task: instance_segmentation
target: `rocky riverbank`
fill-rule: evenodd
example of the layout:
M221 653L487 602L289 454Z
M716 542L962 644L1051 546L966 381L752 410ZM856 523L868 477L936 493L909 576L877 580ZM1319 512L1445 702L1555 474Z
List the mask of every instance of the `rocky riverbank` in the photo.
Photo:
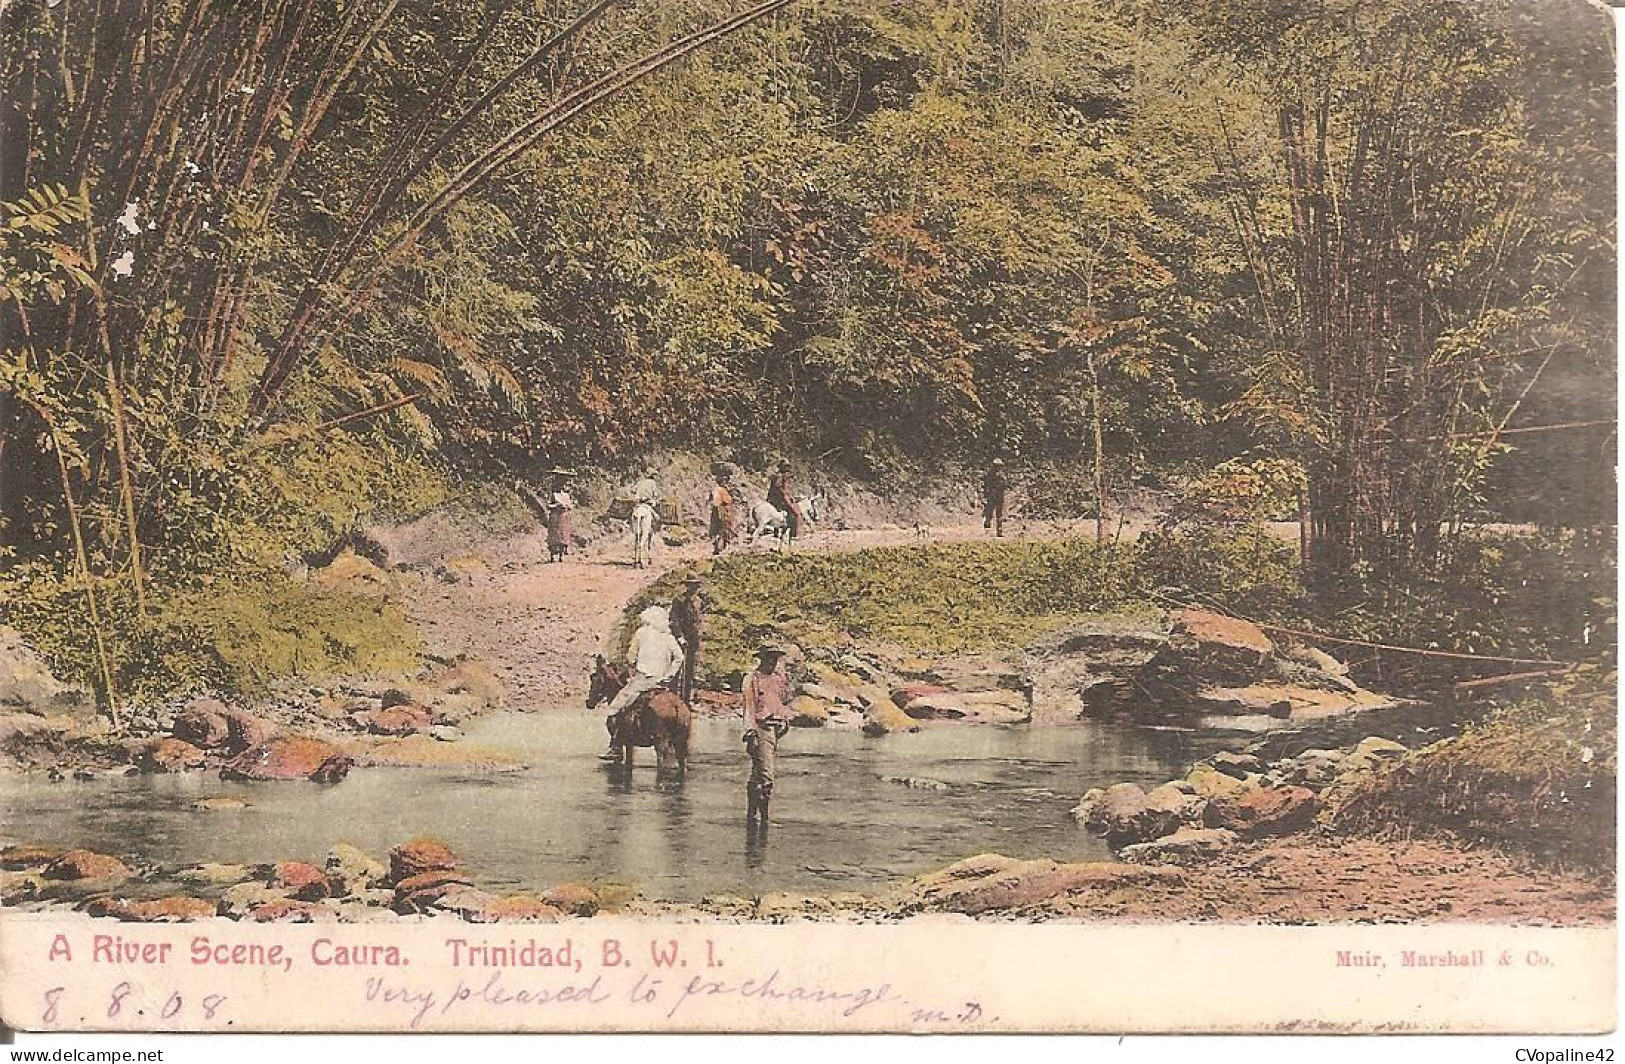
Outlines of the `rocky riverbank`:
M606 915L687 922L876 922L945 917L998 921L1305 923L1487 922L1556 925L1600 924L1614 920L1613 890L1593 880L1523 865L1501 853L1433 840L1388 842L1311 833L1246 841L1175 864L1071 862L980 854L877 892L718 894L691 905L646 899L622 884L565 882L526 892L486 890L448 847L434 839L412 839L380 857L340 843L320 865L290 860L253 864L204 864L172 869L148 867L110 855L16 845L0 850L0 903L15 911L78 911L94 917L129 922L168 922L214 918L253 922L372 922L438 920L479 923L552 922Z

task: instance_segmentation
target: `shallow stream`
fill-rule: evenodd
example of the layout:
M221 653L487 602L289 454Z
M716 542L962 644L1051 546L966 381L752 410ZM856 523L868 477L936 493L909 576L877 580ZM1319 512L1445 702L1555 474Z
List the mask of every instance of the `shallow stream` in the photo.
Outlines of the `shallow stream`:
M748 843L743 824L745 761L737 722L697 719L689 775L682 783L658 783L648 749L629 779L598 762L604 734L599 714L562 710L494 715L470 726L468 741L518 752L531 766L513 773L477 774L461 770L362 768L338 785L226 782L210 772L51 782L38 774L3 778L6 833L15 840L84 847L166 865L299 859L318 862L341 839L380 854L407 838L430 833L447 841L485 889L538 888L566 880L631 882L650 897L691 901L712 893L760 893L775 890L872 890L978 852L1072 860L1106 859L1106 846L1074 823L1069 812L1086 789L1126 781L1152 785L1184 773L1192 762L1230 743L1214 734L1090 722L1056 727L940 726L874 741L854 731L795 729L783 741L771 830L764 844ZM1412 741L1410 712L1403 727L1369 718L1342 726ZM200 812L191 803L208 796L237 796L253 804L244 810ZM1312 732L1295 741L1298 749L1317 744Z

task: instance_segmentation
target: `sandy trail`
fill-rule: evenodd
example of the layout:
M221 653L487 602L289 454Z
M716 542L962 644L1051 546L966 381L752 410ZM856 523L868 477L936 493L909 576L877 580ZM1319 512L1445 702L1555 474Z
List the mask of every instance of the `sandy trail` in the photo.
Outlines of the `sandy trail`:
M526 710L556 708L584 698L591 655L610 650L605 643L626 605L648 584L669 570L709 557L709 543L697 542L676 549L657 544L653 566L641 571L630 564L632 553L629 536L611 536L559 563L548 563L544 530L538 529L476 546L476 564L465 566L462 582L451 585L423 572L407 580L405 591L407 612L433 654L464 654L487 663L506 682L510 706ZM968 521L918 530L893 526L842 531L817 530L797 542L797 552L837 552L881 546L991 540L979 522ZM1093 522L1064 523L1021 524L1007 528L1007 540L1052 539L1093 533ZM769 546L733 547L731 552L770 553ZM1125 539L1144 531L1138 525L1125 527Z

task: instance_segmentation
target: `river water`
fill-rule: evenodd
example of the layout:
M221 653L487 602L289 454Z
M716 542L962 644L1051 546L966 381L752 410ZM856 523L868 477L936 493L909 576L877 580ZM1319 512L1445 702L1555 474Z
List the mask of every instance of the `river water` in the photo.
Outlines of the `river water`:
M337 785L226 782L209 772L52 782L36 775L3 779L6 833L16 840L85 847L167 865L297 859L318 862L341 839L379 855L407 838L430 833L450 843L483 888L539 888L564 880L629 882L656 899L695 900L710 893L760 893L773 890L872 890L981 851L1069 860L1105 859L1105 845L1075 824L1068 812L1087 788L1125 781L1154 784L1182 774L1192 762L1224 744L1209 734L1088 723L1054 727L940 726L874 741L854 731L794 729L783 742L771 829L764 843L748 842L743 824L745 761L737 722L697 719L688 778L679 784L658 783L648 749L629 779L601 766L604 730L599 714L564 711L497 714L470 726L469 741L514 750L530 763L524 771L492 775L450 770L366 768ZM190 804L207 796L236 796L253 803L241 811L199 812Z

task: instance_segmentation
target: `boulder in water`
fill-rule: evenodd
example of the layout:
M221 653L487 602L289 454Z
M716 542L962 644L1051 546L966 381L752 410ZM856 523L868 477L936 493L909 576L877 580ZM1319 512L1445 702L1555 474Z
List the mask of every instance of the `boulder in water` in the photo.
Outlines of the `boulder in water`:
M419 837L396 846L390 853L389 883L394 884L426 872L451 870L457 868L458 860L454 853L440 840L430 837Z
M333 744L310 736L288 735L275 737L248 749L224 766L221 775L229 779L262 780L310 779L319 782L336 782L344 777L353 762Z

